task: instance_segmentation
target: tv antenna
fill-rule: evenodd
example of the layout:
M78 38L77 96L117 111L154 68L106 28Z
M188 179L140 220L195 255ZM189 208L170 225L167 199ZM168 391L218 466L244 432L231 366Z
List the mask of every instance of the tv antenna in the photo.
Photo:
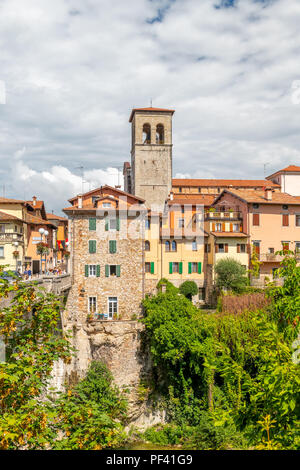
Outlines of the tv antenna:
M264 165L264 179L266 176L266 167L271 163L269 162L265 163L264 163L263 167Z
M82 165L79 166L74 169L79 169L81 173L82 185L82 195L84 192L84 184L89 182L87 181L85 181L84 178L84 166Z

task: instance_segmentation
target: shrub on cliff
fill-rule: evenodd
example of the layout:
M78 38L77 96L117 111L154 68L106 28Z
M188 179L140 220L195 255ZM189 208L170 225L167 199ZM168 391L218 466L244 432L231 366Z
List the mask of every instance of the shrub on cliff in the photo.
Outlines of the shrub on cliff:
M179 288L180 293L190 300L191 300L193 296L197 295L198 291L198 289L197 284L193 281L186 281L182 283Z

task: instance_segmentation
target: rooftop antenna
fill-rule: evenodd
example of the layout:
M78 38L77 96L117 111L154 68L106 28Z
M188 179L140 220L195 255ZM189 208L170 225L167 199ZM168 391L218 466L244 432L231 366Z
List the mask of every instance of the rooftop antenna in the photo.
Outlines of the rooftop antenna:
M266 167L271 163L269 162L265 163L264 164L264 178L266 178Z
M150 107L152 108L153 107L152 104L152 97L150 100Z
M76 169L80 169L81 173L82 185L82 195L84 192L84 184L87 183L88 183L88 182L84 180L84 167L82 164L81 166L74 168Z
M5 198L5 184L3 184L3 198Z

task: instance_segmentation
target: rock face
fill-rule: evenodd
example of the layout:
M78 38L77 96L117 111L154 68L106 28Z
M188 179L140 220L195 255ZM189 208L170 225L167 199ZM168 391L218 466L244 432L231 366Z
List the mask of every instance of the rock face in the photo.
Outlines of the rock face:
M147 427L165 420L165 413L153 409L151 403L147 402L147 396L141 396L140 385L151 373L151 360L143 339L144 326L139 321L105 321L101 322L97 321L83 324L74 323L67 325L66 329L72 329L73 345L77 351L75 357L70 365L65 366L64 374L62 370L62 364L57 364L54 370L54 375L52 385L61 388L63 374L67 383L73 384L85 376L90 363L94 360L99 360L105 363L113 375L115 382L119 388L125 390L128 401L130 426L135 426L142 430Z

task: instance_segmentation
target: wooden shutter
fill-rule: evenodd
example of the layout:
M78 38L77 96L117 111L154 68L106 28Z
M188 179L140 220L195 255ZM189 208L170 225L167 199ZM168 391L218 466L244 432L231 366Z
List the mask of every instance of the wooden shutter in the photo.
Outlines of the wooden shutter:
M289 215L287 214L283 214L282 217L282 225L285 226L289 226Z
M150 270L151 274L154 274L154 262L151 262L151 266Z
M259 226L259 218L260 214L256 213L254 213L253 216L253 225L255 226Z
M228 253L228 244L225 244L225 253Z
M116 240L110 240L109 243L109 252L112 254L116 253L117 249L116 251Z
M96 270L96 276L99 277L100 277L100 265L97 265Z
M192 272L192 264L190 261L188 264L188 274L191 274Z
M95 231L96 229L96 218L89 218L89 230L91 231Z
M250 254L251 254L251 246L248 242L247 247L247 253Z
M89 253L93 254L96 253L96 240L89 240Z
M116 221L116 227L117 231L120 231L120 218L117 218Z
M109 277L109 265L105 265L105 276L108 277Z
M109 229L109 220L107 219L105 219L105 231L108 231Z
M171 262L169 262L169 274L172 274L173 272L173 263Z
M202 272L202 263L200 262L198 262L198 274L201 274Z
M230 232L233 232L233 225L234 224L230 223Z
M116 268L116 273L117 277L120 277L121 268L120 265L117 265Z
M215 232L216 224L214 223L212 223L212 231Z
M85 265L85 277L89 277L89 265Z
M219 252L218 245L217 243L215 246L215 253L218 253Z
M179 274L182 274L183 270L183 263L181 262L179 262Z
M237 253L240 253L241 252L240 248L240 244L237 244Z
M224 223L222 223L222 231L225 232L226 230L226 224Z

